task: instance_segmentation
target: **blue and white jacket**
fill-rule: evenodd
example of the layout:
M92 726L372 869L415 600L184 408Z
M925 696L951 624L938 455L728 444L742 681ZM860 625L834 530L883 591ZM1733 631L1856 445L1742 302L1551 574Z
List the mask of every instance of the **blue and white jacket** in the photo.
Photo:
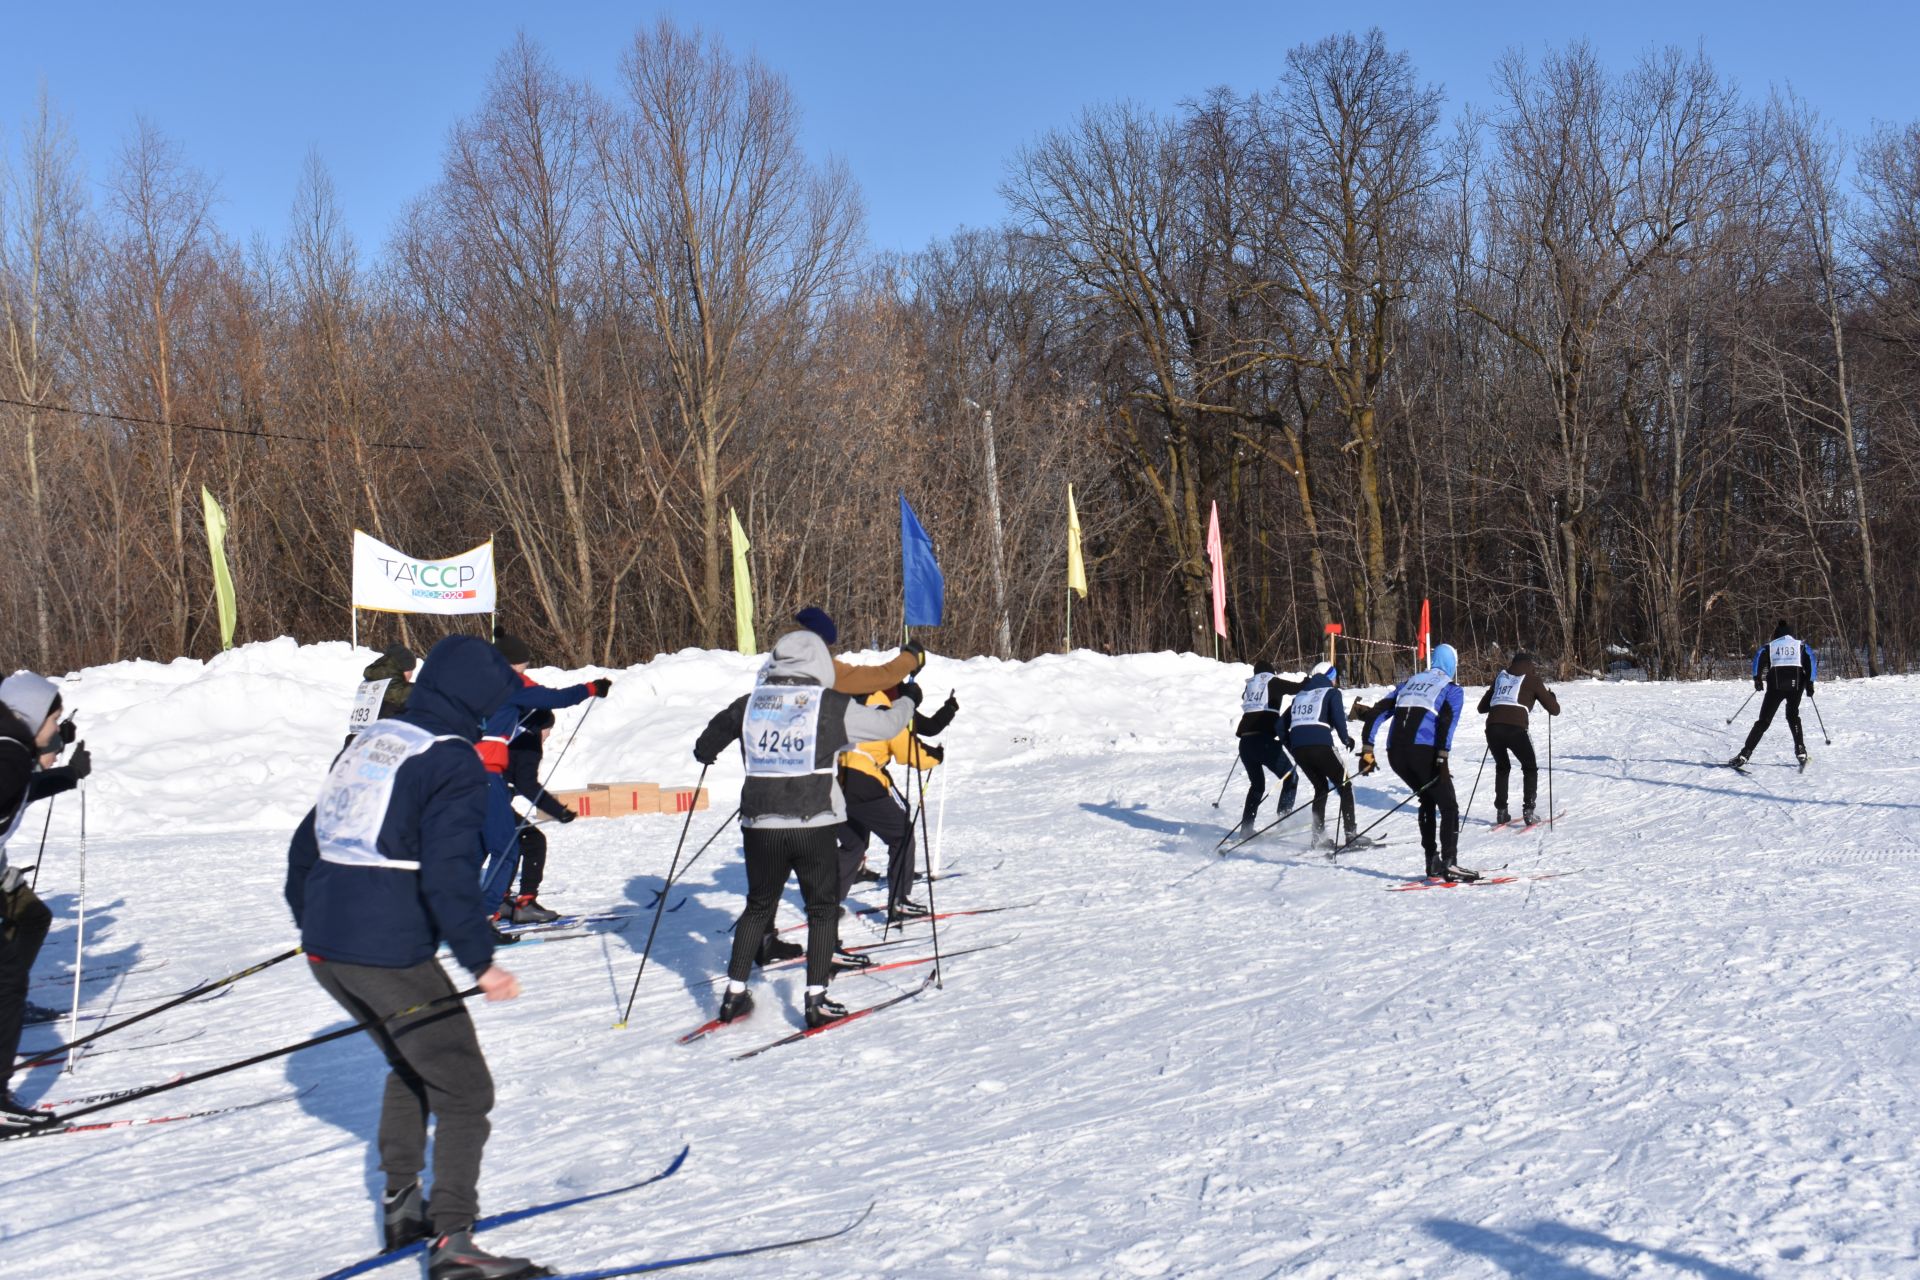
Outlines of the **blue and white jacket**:
M1397 687L1391 695L1375 705L1373 718L1369 723L1366 739L1370 745L1377 741L1379 726L1390 718L1394 723L1387 743L1389 752L1400 746L1430 746L1449 751L1463 712L1464 698L1462 688L1443 670L1436 667L1412 677Z

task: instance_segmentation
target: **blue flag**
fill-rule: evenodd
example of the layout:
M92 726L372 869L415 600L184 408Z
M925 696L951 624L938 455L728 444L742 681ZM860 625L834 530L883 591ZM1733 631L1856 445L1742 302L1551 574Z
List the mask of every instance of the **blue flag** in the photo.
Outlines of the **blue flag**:
M935 555L931 539L901 492L900 503L905 625L909 627L938 626L942 624L944 603L944 580Z

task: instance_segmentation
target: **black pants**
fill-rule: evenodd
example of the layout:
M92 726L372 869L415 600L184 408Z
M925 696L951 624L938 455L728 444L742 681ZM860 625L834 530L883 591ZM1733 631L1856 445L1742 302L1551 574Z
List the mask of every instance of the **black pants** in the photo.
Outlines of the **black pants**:
M837 832L840 877L839 898L846 899L862 863L871 836L878 835L888 848L888 905L891 910L907 898L915 877L915 835L906 811L879 782L866 774L851 771L844 775L843 791L846 799L847 821Z
M51 912L25 883L0 902L0 1008L0 1056L0 1088L4 1088L12 1075L21 1037L31 971L51 925Z
M808 917L807 986L824 987L830 979L833 954L837 945L839 904L836 827L812 828L743 828L743 840L747 882L747 902L736 926L728 973L733 981L746 982L763 939L773 920L790 874L797 877Z
M468 1228L479 1216L477 1187L494 1098L493 1081L465 1005L451 1001L433 1008L376 1025L368 1030L388 1064L377 1143L389 1191L409 1184L425 1166L429 1114L434 1118L433 1181L428 1199L433 1230L439 1234ZM397 969L312 960L308 966L321 986L356 1022L376 1019L453 994L456 989L435 960Z
M1340 797L1341 816L1346 834L1351 835L1356 829L1355 800L1345 766L1331 744L1310 743L1292 746L1292 754L1299 768L1314 788L1312 815L1316 833L1324 828L1327 802L1330 791L1337 791Z
M1418 792L1418 820L1423 849L1431 861L1437 851L1448 864L1456 861L1459 820L1458 803L1450 774L1436 764L1437 749L1432 746L1415 745L1390 748L1389 764L1395 774Z
M1510 771L1513 760L1517 759L1522 769L1524 809L1529 812L1534 811L1537 798L1538 768L1528 729L1521 726L1489 723L1486 728L1487 743L1495 761L1494 792L1496 808L1504 812L1508 807Z
M1249 781L1249 788L1243 809L1242 826L1251 823L1266 795L1265 771L1283 780L1279 804L1282 812L1293 807L1297 784L1293 762L1279 739L1262 735L1253 735L1239 738L1239 755Z
M530 823L520 833L520 894L531 898L537 895L542 883L547 860L548 844L545 835Z
M1802 693L1797 684L1790 692L1767 688L1758 719L1749 733L1741 752L1742 757L1750 757L1769 728L1778 709L1784 702L1786 709L1786 719L1793 738L1796 755L1805 754L1805 744L1799 710Z

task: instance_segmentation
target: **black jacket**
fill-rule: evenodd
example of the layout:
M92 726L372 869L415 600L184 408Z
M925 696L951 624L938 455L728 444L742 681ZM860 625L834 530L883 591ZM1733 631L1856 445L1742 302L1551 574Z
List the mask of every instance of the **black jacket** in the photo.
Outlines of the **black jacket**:
M33 732L8 711L0 708L0 868L5 867L4 839L17 834L13 826L17 815L23 819L26 804L73 789L78 783L67 765L42 770L38 766L40 750L34 742Z

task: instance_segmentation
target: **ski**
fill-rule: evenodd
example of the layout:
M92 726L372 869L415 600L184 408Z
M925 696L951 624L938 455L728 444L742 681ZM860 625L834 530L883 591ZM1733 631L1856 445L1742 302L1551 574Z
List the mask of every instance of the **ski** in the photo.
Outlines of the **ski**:
M871 1202L862 1212L845 1225L832 1231L757 1245L593 1270L557 1273L553 1280L610 1280L670 1269L674 1269L720 1260L745 1257L825 1242L847 1235L861 1225L874 1209Z
M600 1191L499 1213L479 1219L473 1226L476 1231L491 1229L587 1203L628 1193L665 1180L680 1171L690 1151L690 1146L684 1146L661 1172L632 1183ZM400 1259L419 1256L426 1251L427 1241L422 1241L388 1252L374 1255L325 1275L319 1280L342 1280L368 1272Z
M154 1004L136 1009L114 1009L80 1012L75 1020L79 1022L93 1022L132 1017L170 1005L187 992L181 992L158 1001ZM53 1017L24 1019L24 1025L55 1025L72 1017L68 1012L58 1011ZM221 987L200 1004L205 1004L229 994L233 987Z
M1004 941L947 952L938 957L931 955L869 966L842 968L836 967L834 971L836 975L872 975L888 971L947 961L959 956L991 950L1010 945L1015 939L1008 939Z
M142 961L127 963L105 964L85 969L82 975L82 982L88 982L156 971L166 968L169 962L166 958L154 961ZM73 984L74 973L70 971L64 973L44 976L34 979L33 986L52 986L70 989Z
M553 921L519 924L500 922L495 926L503 933L513 936L575 928L588 924L633 918L643 913L636 910L610 910L563 916Z
M1038 905L1038 900L995 907L950 911L924 916L912 916L885 927L892 928L931 921L942 921L956 918L977 916L1024 909ZM865 920L870 924L875 923L873 917L884 917L887 910L883 907L867 907L855 910L851 915ZM782 927L776 931L783 934L806 929L806 920Z
M676 1043L683 1045L692 1043L717 1031L723 1027L737 1024L744 1021L751 1016L751 1009L746 1013L741 1015L729 1023L723 1023L717 1016L691 1031L677 1038Z
M0 1134L0 1142L16 1138L30 1138L66 1134L152 1126L253 1110L278 1103L295 1101L309 1093L316 1085L299 1092L248 1102L160 1116L72 1123L61 1123L56 1119L51 1123Z
M1475 881L1449 881L1424 878L1388 887L1387 891L1399 892L1480 887L1539 881L1571 875L1573 870L1558 872L1522 875L1487 876Z
M139 1051L182 1044L199 1038L206 1033L203 1028L183 1036L167 1040L145 1042L101 1049L85 1046L80 1049L80 1058L87 1059L117 1053ZM15 1070L26 1070L60 1061L66 1054L66 1048L42 1051L36 1057L23 1053L16 1062Z
M51 1113L67 1109L110 1101L146 1092L149 1086L137 1086L127 1088L77 1096L53 1102L34 1103L34 1109ZM164 1083L172 1083L184 1078L184 1073L177 1072Z
M933 976L929 975L919 986L880 1002L849 1012L846 1016L816 1028L805 1028L760 1047L734 1056L734 1062L754 1057L781 1046L797 1042L861 1019L869 1015L912 999L923 993L933 983Z

